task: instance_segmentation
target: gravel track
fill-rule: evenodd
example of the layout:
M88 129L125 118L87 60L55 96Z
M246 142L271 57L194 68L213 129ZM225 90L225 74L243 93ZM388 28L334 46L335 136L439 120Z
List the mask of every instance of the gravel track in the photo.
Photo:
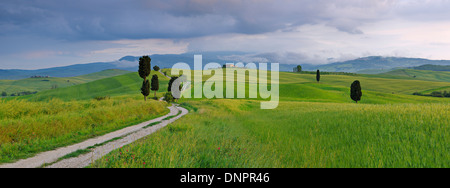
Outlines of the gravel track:
M0 168L35 168L43 166L45 164L52 164L44 167L49 168L82 168L90 164L103 156L116 149L129 144L135 141L153 133L162 128L175 121L188 113L187 109L173 105L169 107L170 113L162 117L158 118L132 126L95 138L90 139L80 143L50 151L41 153L31 158L20 160L14 163L0 165ZM91 146L104 143L118 137L123 137L119 139L91 149L91 152L76 157L63 160L56 162L58 159L66 155L81 149L86 149ZM158 124L147 128L143 127L156 122L162 122ZM181 114L168 120L162 120L168 117L177 115L181 110Z

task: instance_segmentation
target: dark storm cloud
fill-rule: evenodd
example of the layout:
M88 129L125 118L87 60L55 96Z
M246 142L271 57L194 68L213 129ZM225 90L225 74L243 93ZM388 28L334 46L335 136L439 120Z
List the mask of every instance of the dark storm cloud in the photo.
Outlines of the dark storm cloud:
M59 39L70 40L107 40L157 38L186 38L228 33L258 34L280 30L288 30L293 27L306 24L324 23L345 32L356 34L364 33L357 28L361 23L373 20L380 19L380 13L386 12L392 1L366 0L344 0L340 1L318 0L146 0L79 0L75 1L69 0L48 0L44 1L38 0L2 0L0 10L0 35L16 35L21 34L43 36Z

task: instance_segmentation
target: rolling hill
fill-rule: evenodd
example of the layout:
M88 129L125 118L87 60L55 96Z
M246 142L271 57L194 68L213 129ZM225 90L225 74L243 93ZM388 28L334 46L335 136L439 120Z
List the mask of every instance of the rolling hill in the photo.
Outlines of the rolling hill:
M318 70L329 72L347 72L356 73L375 74L379 73L388 72L394 69L403 68L414 67L428 64L437 65L450 65L450 60L432 60L416 58L389 57L372 56L370 57L360 58L353 60L328 64L324 65L302 65L304 70Z
M280 102L278 108L271 110L262 110L259 105L260 99L180 99L181 106L191 109L190 114L144 139L114 151L109 155L97 161L92 167L141 167L145 160L147 167L408 167L448 167L449 155L446 151L449 135L448 129L449 121L448 117L450 98L441 98L410 95L415 91L431 90L448 86L449 82L440 82L408 79L369 77L362 75L323 75L320 83L315 82L315 75L284 72L280 72ZM8 118L0 118L0 131L8 133L0 137L0 162L15 160L43 150L49 150L127 126L164 113L165 103L152 100L144 101L139 91L142 81L136 72L126 74L68 87L45 91L33 95L4 99L0 99L0 116ZM363 88L362 102L356 104L349 98L349 86L355 80L360 80ZM158 96L167 90L168 79L159 73L152 71L160 77L160 89ZM104 100L92 100L98 96L112 96ZM119 157L127 155L132 152L134 157ZM204 81L211 76L203 76Z
M440 60L442 61L414 58L387 57L373 56L343 62L339 62L323 65L302 64L303 70L308 71L314 71L318 69L328 72L344 72L368 74L375 74L382 73L401 68L415 67L429 64L432 65L443 65L450 66L450 60ZM61 77L74 77L97 72L109 69L118 69L132 71L137 71L139 57L133 56L126 56L116 61L96 63L80 64L68 66L36 70L0 70L0 80L13 80L29 78L36 75L40 76ZM199 54L203 54L203 65L212 62L222 65L228 63L235 63L242 62L247 63L251 62L256 63L260 61L267 62L271 62L267 59L248 59L243 61L238 57L245 57L249 53L239 52L202 52L200 53L168 54L162 55L157 54L149 56L152 58L152 66L158 65L161 68L170 68L175 64L181 62L187 63L193 70L194 66L194 55ZM297 66L283 62L276 62L280 64L280 71L292 72L293 68Z
M450 65L445 65L447 66L442 65L438 65L426 64L428 65L417 66L419 67L413 67L412 69L418 70L422 70L439 71L450 71Z
M397 69L399 70L395 70L380 74L376 75L376 77L389 78L399 79L418 80L437 81L446 82L450 82L450 72L444 71L434 71L426 70L406 69Z
M112 77L124 74L130 73L129 71L114 69L111 69L102 71L85 75L74 77L58 78L60 77L38 78L29 78L18 80L0 80L0 92L6 92L8 95L15 94L22 92L35 92L35 91L39 92L56 88L62 88L85 83L105 78Z
M72 65L68 66L34 70L4 70L0 69L0 80L15 80L29 78L36 75L39 76L62 77L74 77L97 72L109 69L117 69L131 71L138 71L138 63L139 57L131 56L126 56L116 61L110 62L91 63ZM151 66L157 65L161 68L171 68L175 63L184 62L188 64L193 68L194 62L194 53L187 53L183 54L173 54L159 55L157 54L149 56L152 58ZM243 52L203 52L203 60L204 64L211 62L216 62L220 64L232 63L219 57L232 54L240 54ZM288 70L291 70L290 66Z
M57 98L65 101L93 99L94 97L103 96L113 96L132 95L135 97L140 97L140 88L142 84L142 78L139 77L138 73L130 73L117 76L111 77L90 82L69 87L50 90L44 91L37 94L20 97L22 99L27 99L33 101L42 101L49 100L53 98ZM152 75L157 74L159 78L160 84L160 91L166 91L169 79L158 72L152 71ZM151 98L153 93L152 91L150 96Z

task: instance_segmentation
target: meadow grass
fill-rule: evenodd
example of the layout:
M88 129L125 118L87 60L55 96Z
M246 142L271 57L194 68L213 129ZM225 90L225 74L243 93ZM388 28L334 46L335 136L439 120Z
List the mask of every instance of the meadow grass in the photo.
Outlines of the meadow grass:
M69 87L72 86L90 82L102 79L130 73L130 71L119 70L115 69L106 70L95 73L73 77L68 77L60 78L62 77L39 78L30 78L18 80L0 80L0 92L7 92L8 96L14 93L29 91L33 92L38 91L39 92L52 89L55 85L59 88Z
M410 95L416 91L425 91L449 86L448 82L438 82L367 77L359 75L323 75L320 83L316 82L313 75L280 72L280 106L273 110L260 110L261 98L253 99L179 99L182 105L190 110L190 113L162 130L139 141L115 151L95 163L90 167L192 167L196 168L219 167L409 167L449 167L449 110L450 99L416 96ZM69 87L41 92L35 95L20 97L16 100L9 98L0 101L0 163L27 157L39 152L70 144L147 120L168 112L163 103L151 100L145 103L139 89L143 81L136 72ZM360 80L363 88L363 96L360 104L354 104L350 97L350 84L355 80ZM157 72L151 72L159 75L160 85L159 97L166 93L168 79ZM92 98L101 96L112 96L109 100L96 101ZM246 96L250 86L246 83ZM211 77L203 76L203 82ZM256 78L246 78L246 82ZM198 87L193 83L192 87Z
M160 102L151 100L146 102L139 100L127 98L113 98L100 101L95 100L73 101L63 101L59 99L54 99L44 102L33 102L22 100L0 100L0 163L9 162L19 159L29 157L36 153L75 143L145 121L162 115L168 113L167 105Z
M86 83L77 85L70 87L54 89L41 92L36 95L30 95L17 98L32 101L46 101L51 99L56 98L60 99L64 101L79 100L88 100L100 96L139 96L140 92L140 89L142 85L143 79L139 77L138 73L130 73L122 75L103 79L102 79L91 82ZM158 96L162 96L163 92L167 91L168 85L168 78L155 71L152 71L152 75L154 74L158 75L159 79L160 88ZM149 97L153 97L153 92L151 92Z
M110 153L89 167L105 167L109 168L136 167L158 168L162 167L177 168L220 168L299 167L368 167L372 168L395 167L450 167L450 122L449 118L450 106L446 104L385 104L381 105L296 102L282 102L276 110L260 110L258 101L240 100L205 100L186 102L198 109L160 131L143 139Z
M431 89L443 87L450 86L450 82L442 82L419 80L386 78L376 77L365 75L350 76L346 75L322 75L320 83L329 85L347 87L349 88L352 82L356 80L360 81L363 90L386 93L401 94L407 95L411 95L415 92L419 92ZM304 74L290 73L280 73L280 83L312 83L316 82L315 75Z
M448 71L436 71L424 70L404 69L397 69L399 70L394 70L389 72L376 75L366 75L364 76L372 77L376 77L404 79L417 80L437 81L446 82L450 82L450 72Z

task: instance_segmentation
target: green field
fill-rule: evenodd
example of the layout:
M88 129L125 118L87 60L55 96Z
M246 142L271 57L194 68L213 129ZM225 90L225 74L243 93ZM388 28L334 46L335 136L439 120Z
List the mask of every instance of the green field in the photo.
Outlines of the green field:
M335 167L449 167L449 151L450 135L449 104L414 104L368 105L300 102L281 102L277 110L260 110L258 101L238 100L207 100L188 103L198 109L190 114L161 131L111 153L95 163L91 167L121 168L126 167L138 168L142 167L155 168L167 167L174 168L241 168L280 167L285 168L310 167L314 168Z
M19 159L29 157L39 152L50 150L78 142L132 125L137 124L168 113L167 104L152 100L144 102L139 90L142 80L136 73L129 73L124 75L112 77L78 85L39 92L38 94L0 99L0 163L9 162ZM160 76L161 89L167 90L167 77ZM102 101L93 100L99 96L110 96L110 98ZM79 79L91 79L98 74L84 76Z
M84 140L108 133L122 128L140 123L162 115L168 113L167 105L156 101L148 101L138 100L126 97L118 97L102 101L90 100L86 100L65 102L58 99L54 99L43 102L32 102L24 100L0 100L0 163L9 162L23 158L30 157L37 153L80 142Z
M390 78L406 79L415 80L437 81L446 82L450 82L450 72L446 71L436 71L424 70L404 69L400 69L398 70L391 71L389 72L376 75L377 77Z
M52 89L56 85L57 88L62 88L76 85L90 82L110 77L112 77L129 73L128 71L113 69L111 70L107 70L96 73L89 74L76 77L60 78L61 77L39 78L30 78L18 80L0 80L0 92L6 92L9 96L15 93L29 91L33 92L35 91L39 92Z
M412 93L433 90L450 86L450 82L366 76L367 75L323 75L320 83L315 82L315 75L280 72L280 104L276 110L260 110L260 102L264 99L181 99L182 106L191 110L189 114L160 131L109 154L94 163L91 167L267 167L449 167L450 129L450 99L418 96L413 96ZM0 116L4 117L0 123L0 135L7 135L1 139L2 162L14 160L61 145L65 145L93 135L89 130L100 127L101 133L129 125L134 122L165 113L165 104L157 101L144 102L139 90L142 80L135 72L68 87L45 91L33 95L3 100L1 104ZM356 105L349 97L350 84L355 80L361 80L363 95L361 102ZM157 73L160 79L160 91L156 94L161 97L167 89L168 79ZM51 127L64 126L65 133L55 133L46 125L54 123ZM113 114L128 114L128 119L117 120ZM98 96L111 96L110 100L103 101L92 100ZM95 122L103 120L115 122L115 126L109 127L109 123L103 123L99 126ZM81 132L80 137L66 142L62 141L77 134ZM67 109L59 119L55 117L61 109ZM38 131L43 131L37 140L32 135ZM41 138L52 138L53 134L60 135L57 139L41 140ZM84 123L81 119L87 116L93 121ZM144 108L152 108L151 112L140 112ZM70 123L58 122L67 119ZM210 77L204 75L203 82ZM110 114L103 118L103 113Z
M60 88L53 90L49 90L41 92L36 95L23 96L21 99L26 99L32 101L43 101L48 100L53 98L57 98L65 101L76 100L81 100L92 99L99 96L119 96L128 95L133 98L137 99L142 97L140 90L143 80L139 77L137 73L129 73L123 75L107 78L87 83L65 88ZM160 91L157 96L162 96L162 91L166 91L169 79L158 72L152 71L152 75L150 77L154 74L158 74L160 85ZM153 96L153 92L151 94L150 96Z
M287 73L280 73L280 106L274 110L259 110L260 101L231 99L209 100L182 99L183 105L192 111L187 116L162 131L113 152L94 163L89 167L146 167L150 168L171 167L193 168L290 167L367 167L376 168L391 167L449 167L450 109L450 99L413 96L407 94L416 89L420 91L443 86L449 83L397 79L375 78L359 76L328 75L323 77L321 83L316 83L314 75ZM349 84L356 79L361 80L364 89L361 104L354 104L349 98Z

